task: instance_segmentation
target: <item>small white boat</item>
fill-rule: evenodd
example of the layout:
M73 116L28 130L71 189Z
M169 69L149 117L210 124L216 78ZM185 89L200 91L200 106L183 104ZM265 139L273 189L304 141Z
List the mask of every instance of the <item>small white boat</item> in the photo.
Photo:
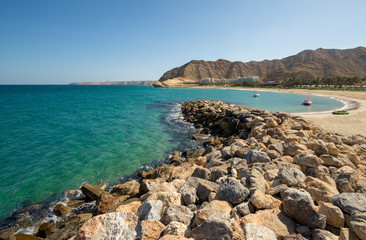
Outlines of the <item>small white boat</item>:
M303 101L303 105L311 105L312 103L312 102L310 98L305 98L304 103Z
M260 93L256 93L255 92L254 97L259 97L260 95Z

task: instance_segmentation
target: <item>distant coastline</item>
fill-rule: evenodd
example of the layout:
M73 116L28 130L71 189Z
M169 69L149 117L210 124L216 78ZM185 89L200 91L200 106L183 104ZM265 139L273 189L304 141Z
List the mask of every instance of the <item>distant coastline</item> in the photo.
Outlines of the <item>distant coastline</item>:
M77 82L71 83L68 85L127 85L144 86L152 86L155 81L148 80L146 81L114 81L96 82Z

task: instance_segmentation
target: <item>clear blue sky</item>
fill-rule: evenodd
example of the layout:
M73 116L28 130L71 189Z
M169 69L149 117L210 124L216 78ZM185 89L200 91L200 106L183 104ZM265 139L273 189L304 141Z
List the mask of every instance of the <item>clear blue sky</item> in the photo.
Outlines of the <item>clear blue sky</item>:
M247 0L118 0L61 0L0 0L0 84L66 84L71 82L96 81L158 80L164 72L194 59L215 60L222 58L232 61L260 61L266 59L277 59L293 55L305 49L330 48L346 49L366 45L365 0L306 0L302 1L290 0L257 1Z

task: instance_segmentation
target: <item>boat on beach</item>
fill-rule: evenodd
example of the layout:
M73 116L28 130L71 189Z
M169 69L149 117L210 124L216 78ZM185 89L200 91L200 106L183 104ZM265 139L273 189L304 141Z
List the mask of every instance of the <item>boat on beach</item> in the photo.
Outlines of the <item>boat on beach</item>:
M303 105L311 105L312 103L312 102L310 98L305 98L304 103L303 101Z
M261 96L260 95L260 93L256 93L252 96L257 97Z
M337 115L348 115L349 113L349 112L344 110L341 110L337 111L333 111L332 114Z

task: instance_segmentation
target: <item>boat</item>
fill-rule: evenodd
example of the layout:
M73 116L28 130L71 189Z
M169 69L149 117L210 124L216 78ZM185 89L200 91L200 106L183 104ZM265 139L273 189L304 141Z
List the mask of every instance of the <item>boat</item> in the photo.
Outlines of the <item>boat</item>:
M255 92L254 97L259 97L260 95L260 93L256 93Z
M347 115L350 113L347 111L343 110L339 110L337 111L333 111L332 114L337 115Z
M303 101L303 105L311 105L312 103L312 102L310 98L305 98L304 103Z

